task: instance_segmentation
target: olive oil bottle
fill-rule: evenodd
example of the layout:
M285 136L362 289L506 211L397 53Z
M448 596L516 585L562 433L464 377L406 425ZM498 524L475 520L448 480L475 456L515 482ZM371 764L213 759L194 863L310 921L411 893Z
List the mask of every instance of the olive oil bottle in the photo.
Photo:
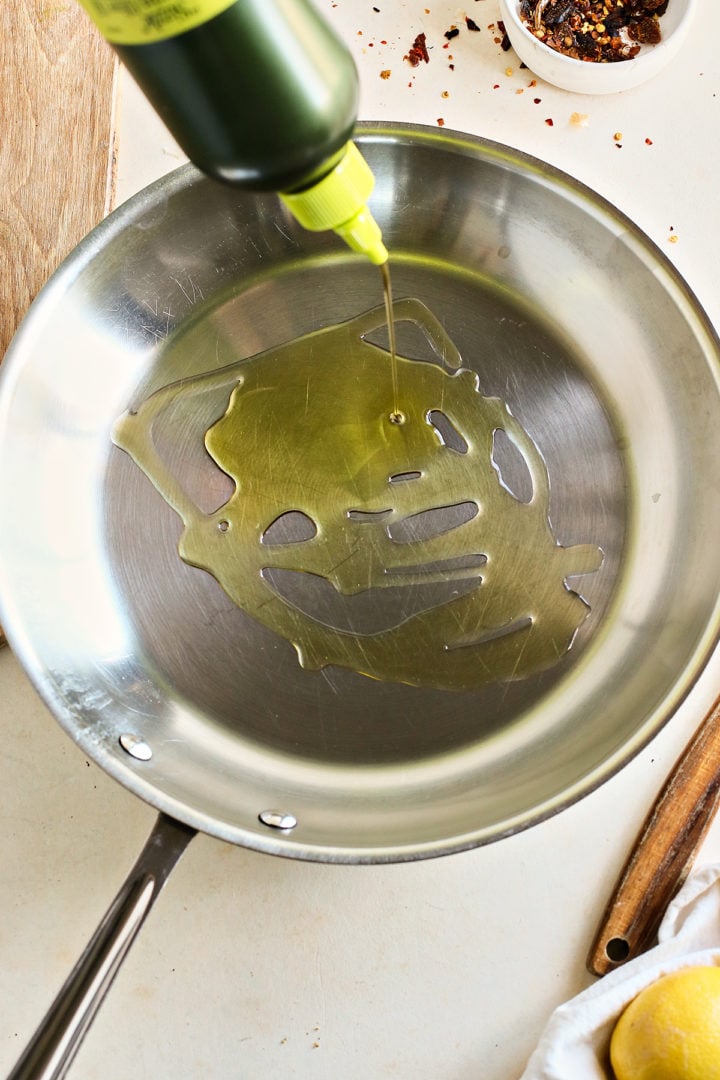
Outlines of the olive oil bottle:
M248 189L279 192L300 223L311 230L333 229L352 247L380 266L388 259L379 230L366 205L374 184L373 174L351 140L358 108L358 74L350 52L309 0L80 0L190 160L211 177Z

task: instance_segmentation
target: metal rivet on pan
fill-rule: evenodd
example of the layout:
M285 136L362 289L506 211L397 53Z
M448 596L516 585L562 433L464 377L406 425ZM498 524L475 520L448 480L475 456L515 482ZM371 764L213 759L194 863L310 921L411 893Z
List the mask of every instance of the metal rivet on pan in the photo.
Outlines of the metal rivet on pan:
M258 815L260 822L269 827L280 830L290 830L295 828L297 824L297 820L292 813L275 810L265 810Z
M148 761L153 757L152 750L148 744L140 737L131 733L123 733L119 738L119 742L121 746L126 752L137 760Z

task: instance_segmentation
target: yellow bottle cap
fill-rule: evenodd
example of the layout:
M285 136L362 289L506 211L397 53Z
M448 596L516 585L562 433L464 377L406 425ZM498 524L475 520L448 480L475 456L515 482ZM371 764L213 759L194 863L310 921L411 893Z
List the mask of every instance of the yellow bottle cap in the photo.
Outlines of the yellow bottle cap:
M388 260L388 253L383 243L381 231L366 204L374 186L374 176L367 163L354 143L349 142L342 157L335 167L317 183L302 191L293 193L281 193L280 197L302 226L311 231L333 230L355 251L365 255L377 266Z

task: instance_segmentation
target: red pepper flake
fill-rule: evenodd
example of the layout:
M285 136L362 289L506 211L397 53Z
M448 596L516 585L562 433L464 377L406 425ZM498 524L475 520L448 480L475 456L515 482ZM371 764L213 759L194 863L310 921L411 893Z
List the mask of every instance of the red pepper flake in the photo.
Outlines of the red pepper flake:
M390 78L391 74L391 69L383 69L380 73L380 79L386 80Z
M554 126L554 122L552 118L546 118L545 120L545 124L550 127Z
M542 99L538 97L537 97L533 99L533 101L536 105L541 103Z
M412 46L409 50L407 55L402 59L406 59L413 67L417 67L421 61L429 64L429 55L426 44L426 33L419 33L415 39Z
M495 89L493 90L499 89L500 85L500 84L495 83L492 88Z
M444 33L444 37L446 38L448 42L459 35L460 31L457 26L453 25Z
M651 138L647 137L645 139L645 144L649 146L652 145L653 145L653 141Z
M437 121L438 126L443 127L445 123L445 122L444 118L438 118Z
M636 23L631 23L628 29L628 34L632 40L636 41L643 44L658 44L661 40L662 36L659 22L656 14L654 13L641 16ZM646 9L650 9L651 5L648 3L645 4Z
M470 17L466 16L465 21L467 27L469 31L479 32L480 28L476 22Z
M500 44L501 49L506 52L510 50L511 46L510 40L506 31L504 23L502 20L497 20L497 29L502 36L494 38L495 43Z

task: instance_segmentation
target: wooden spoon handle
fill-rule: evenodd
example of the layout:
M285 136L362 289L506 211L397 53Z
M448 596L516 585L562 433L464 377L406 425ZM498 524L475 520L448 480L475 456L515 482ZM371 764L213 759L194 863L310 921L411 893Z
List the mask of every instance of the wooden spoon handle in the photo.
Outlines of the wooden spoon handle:
M720 698L718 698L673 768L646 818L609 901L587 959L588 970L593 974L602 975L639 955L650 946L669 904L687 877L697 852L718 809L720 794Z

